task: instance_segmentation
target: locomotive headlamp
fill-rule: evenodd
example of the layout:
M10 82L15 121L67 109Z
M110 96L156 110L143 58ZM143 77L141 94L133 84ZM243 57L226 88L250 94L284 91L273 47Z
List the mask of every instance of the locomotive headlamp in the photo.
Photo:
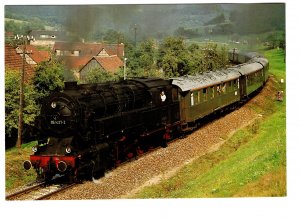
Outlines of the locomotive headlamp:
M56 108L57 105L56 102L52 102L51 105L51 106L53 109Z
M34 153L37 152L38 149L37 146L33 146L32 149L32 150Z
M68 147L66 147L66 153L69 153L67 154L71 153L71 149L68 145Z

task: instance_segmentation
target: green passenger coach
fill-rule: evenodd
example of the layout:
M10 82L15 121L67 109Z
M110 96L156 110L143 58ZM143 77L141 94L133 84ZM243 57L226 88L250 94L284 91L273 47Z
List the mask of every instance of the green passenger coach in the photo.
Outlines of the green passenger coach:
M237 69L228 69L219 71L205 73L194 76L188 76L176 78L172 79L172 85L178 87L179 92L180 114L182 124L182 128L187 130L193 128L197 126L198 120L210 114L234 103L240 101L240 89L239 80L240 74Z

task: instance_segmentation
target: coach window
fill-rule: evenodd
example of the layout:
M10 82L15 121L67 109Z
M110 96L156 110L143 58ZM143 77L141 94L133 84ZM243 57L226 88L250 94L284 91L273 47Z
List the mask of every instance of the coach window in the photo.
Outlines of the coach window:
M212 86L211 88L210 86L211 98L212 100L214 97L214 86Z
M222 93L224 93L225 95L226 91L226 83L223 83L222 86Z
M194 106L194 96L192 91L190 95L191 106Z
M203 101L207 101L207 88L203 88Z
M193 93L194 101L195 105L199 104L198 97L198 91L194 91Z
M234 81L228 81L228 91L231 92L232 90L232 82Z
M217 85L217 95L220 95L221 93L220 85Z
M236 88L237 86L237 80L234 80L233 83L233 87Z
M201 97L201 91L199 90L197 91L198 95L198 101L200 104L201 99L200 95Z

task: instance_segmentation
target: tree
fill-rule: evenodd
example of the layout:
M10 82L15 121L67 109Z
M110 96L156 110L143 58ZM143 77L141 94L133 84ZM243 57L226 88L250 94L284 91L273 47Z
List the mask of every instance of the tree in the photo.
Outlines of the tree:
M267 36L265 40L268 42L270 50L271 49L276 48L278 47L284 49L285 49L285 32L273 32L271 33Z
M88 83L102 83L110 81L116 81L118 78L115 74L108 72L103 69L99 68L93 68L88 72L84 81L81 82Z
M111 29L107 31L102 39L108 43L119 43L124 42L124 37L123 33L116 31L112 29Z
M15 85L20 83L20 72L7 68L5 68L5 131L6 135L10 137L12 134L13 130L18 128L19 103L19 87ZM36 103L34 87L31 83L26 83L24 86L24 99L23 120L24 124L29 125L33 125L35 118L38 113L38 107Z
M151 70L155 67L155 53L154 44L154 40L150 39L143 42L141 43L140 47L140 51L141 55L139 57L139 66L144 69L145 72L149 72Z
M51 93L49 92L57 91L61 91L64 86L64 68L62 64L58 62L55 58L51 58L51 60L46 62L42 62L36 66L34 78L33 76L33 82L35 89L38 103L41 103L42 99L49 95Z
M189 70L187 64L188 60L186 47L185 47L183 38L179 37L169 37L164 40L164 42L160 45L157 63L158 67L162 69L165 73L167 77L182 75L186 74Z
M190 45L188 49L190 58L189 61L189 74L195 74L208 71L213 71L225 68L228 62L227 51L225 47L223 46L219 48L217 44L209 43L204 46L200 47L199 45L195 44Z
M203 64L204 62L204 71L213 71L221 69L226 67L227 63L228 63L227 54L225 47L222 47L219 51L218 49L218 45L213 43L208 43L203 49L204 59Z

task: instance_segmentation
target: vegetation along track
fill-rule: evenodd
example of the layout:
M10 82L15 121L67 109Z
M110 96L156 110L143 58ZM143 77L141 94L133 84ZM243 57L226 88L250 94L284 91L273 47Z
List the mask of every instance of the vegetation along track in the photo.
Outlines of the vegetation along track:
M71 184L58 184L60 183L46 184L45 182L41 182L39 183L32 183L26 186L25 186L19 190L14 192L7 195L6 196L6 200L40 200L45 199L50 196L54 194L62 191L75 185L75 183Z
M93 182L87 182L77 187L72 188L65 192L50 196L49 199L54 200L89 199L106 199L129 198L143 187L160 182L163 178L168 178L173 175L178 170L186 164L190 163L194 159L198 157L215 151L229 138L232 133L245 126L250 125L255 120L267 115L270 102L276 100L276 80L271 77L260 93L240 108L220 118L208 123L183 139L174 140L166 149L158 149L141 157L137 160L123 165L106 174L106 176ZM261 111L257 111L257 108L262 108L265 113Z

